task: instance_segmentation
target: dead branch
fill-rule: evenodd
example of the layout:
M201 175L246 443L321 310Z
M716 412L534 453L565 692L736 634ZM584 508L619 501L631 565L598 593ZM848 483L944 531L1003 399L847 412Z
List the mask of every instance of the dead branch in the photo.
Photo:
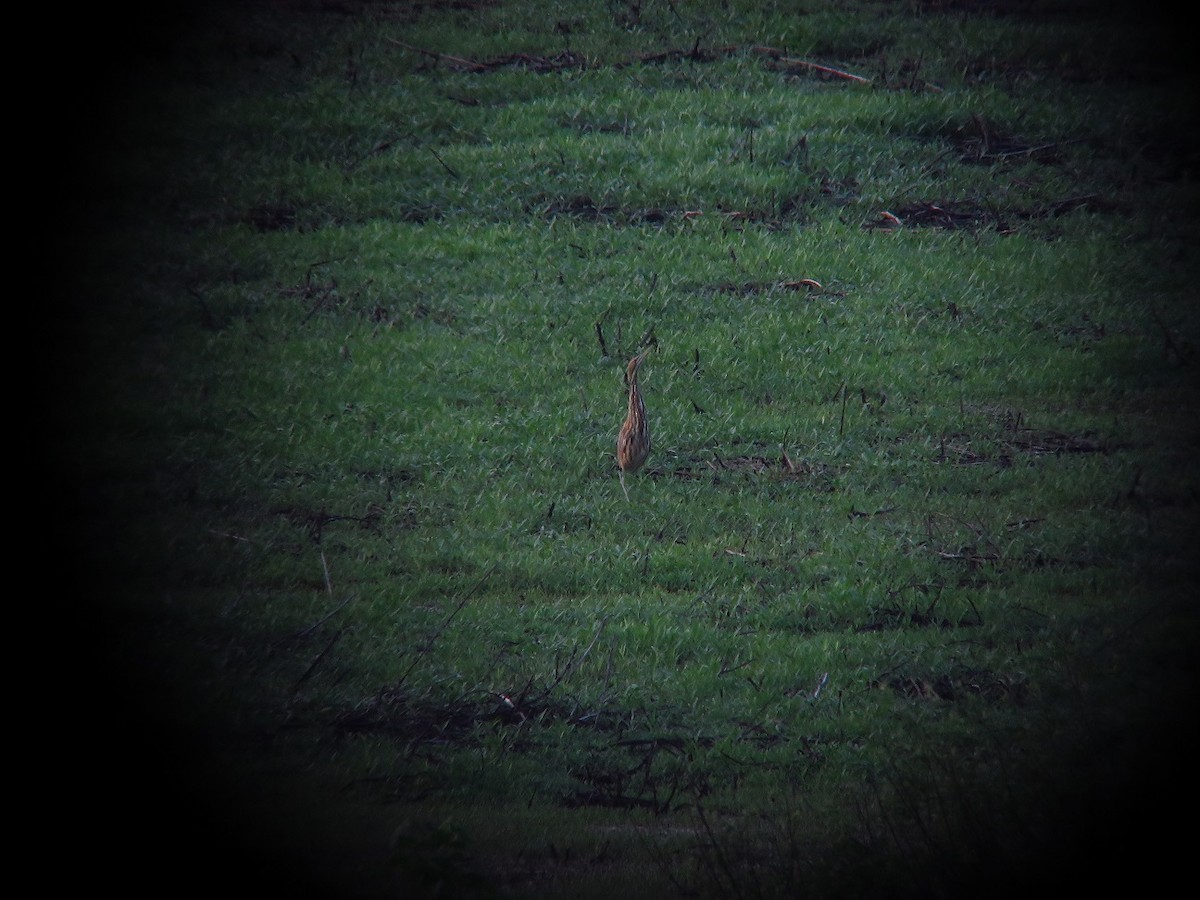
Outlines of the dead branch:
M319 553L327 592L332 598L333 592L329 570L323 550Z
M872 83L870 79L830 67L804 60L784 58L779 61L787 67L809 69L831 77L835 77L859 83L868 84Z
M599 624L588 646L579 654L571 658L549 686L536 698L530 702L539 702L547 697L572 673L577 670L591 652L606 628L608 623L608 618L604 617Z
M215 530L216 529L208 529L209 533L219 537L227 538L234 541L246 543L253 543L250 539L233 533Z
M982 553L972 552L935 551L937 556L943 559L965 561L974 564L999 561L1000 557L997 553L991 552Z
M437 641L464 608L474 593L479 589L495 570L497 566L493 563L481 577L462 597L458 603L437 630L430 635L397 681L394 689L398 690L407 680L415 668L432 650Z
M431 146L429 150L434 157L451 176L456 179L460 179L458 173L449 166Z
M817 699L821 691L827 682L829 675L828 671L821 676L821 677L817 685L812 694L812 699Z
M787 57L782 51L775 48L760 46L752 47L752 52L767 56L776 62L786 67L812 70L827 76L839 78L859 83L872 84L872 80L845 71L809 61Z
M371 150L352 161L344 167L343 174L347 175L366 160L385 151L391 147L397 142L398 138L383 140L374 145Z
M296 634L287 640L298 640L306 637L328 621L354 599L356 595L350 595L344 601L316 622Z
M596 334L599 345L603 359L609 356L602 329L602 320L598 319L594 324Z
M345 627L337 631L326 645L314 659L297 681L293 688L293 691L298 690L301 685L310 678L320 664L340 639L345 631Z
M486 71L488 67L483 64L455 56L425 49L411 45L390 37L385 37L388 41L404 48L433 58L450 62L477 72Z

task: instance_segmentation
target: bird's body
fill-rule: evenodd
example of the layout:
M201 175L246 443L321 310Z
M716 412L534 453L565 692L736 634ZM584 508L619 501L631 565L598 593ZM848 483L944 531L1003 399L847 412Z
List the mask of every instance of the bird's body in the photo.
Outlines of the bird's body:
M625 472L636 472L645 462L651 450L650 432L643 399L638 383L638 370L645 357L645 351L632 358L628 364L626 375L628 386L628 409L626 418L620 429L617 440L617 458L620 482L627 500L629 496L624 480Z

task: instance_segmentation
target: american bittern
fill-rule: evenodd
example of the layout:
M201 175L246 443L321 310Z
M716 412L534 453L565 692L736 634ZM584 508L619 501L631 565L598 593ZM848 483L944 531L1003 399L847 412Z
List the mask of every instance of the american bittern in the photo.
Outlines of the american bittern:
M624 478L625 472L635 472L644 464L651 450L651 438L643 399L638 384L638 370L646 355L644 351L629 361L626 374L628 389L628 412L617 437L617 458L621 486L628 502L629 497Z

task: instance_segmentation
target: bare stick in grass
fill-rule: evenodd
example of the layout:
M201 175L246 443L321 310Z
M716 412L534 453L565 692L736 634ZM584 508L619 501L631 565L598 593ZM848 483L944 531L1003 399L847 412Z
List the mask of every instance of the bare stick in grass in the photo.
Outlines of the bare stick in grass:
M724 887L721 883L722 875L728 882L731 896L741 897L742 893L739 889L739 881L726 857L723 845L710 824L698 798L695 804L697 816L702 826L707 842L708 852L702 855L713 879L722 889L724 894Z
M599 316L595 323L595 329L603 358L607 358L609 354L602 328L605 321L611 311L611 307L609 307Z
M254 543L250 539L234 533L216 530L214 529L208 529L209 533L219 537L227 538L233 541L247 543L247 544Z
M817 685L812 694L814 700L818 698L821 691L827 682L829 675L828 671L821 676L821 677Z
M357 595L351 595L344 600L336 607L316 622L292 636L282 640L299 640L307 637L328 621L348 604ZM323 550L319 552L327 592L332 599L333 591L330 573ZM297 687L307 678L314 666L310 665L309 670L297 683ZM332 647L332 643L320 654L314 664ZM341 629L334 640L340 637Z
M411 45L390 37L385 37L388 41L409 50L440 60L445 60L477 72L484 71L489 67L483 64L474 61L451 55L429 50Z
M297 681L293 688L293 692L297 690L309 679L343 635L346 629L343 627L337 631L323 649L320 651Z
M805 60L787 57L778 49L767 47L754 47L754 52L771 57L775 61L783 65L795 68L803 68L818 72L825 75L858 83L871 84L871 80L845 71Z
M547 697L572 673L579 668L591 652L606 628L608 623L608 618L604 617L600 622L589 644L580 654L572 656L550 685L532 702L539 702Z
M423 645L417 652L414 658L407 668L396 682L397 689L405 683L418 664L431 652L438 639L442 636L466 605L475 592L479 589L495 570L496 566L493 564L463 596L449 615L436 631L431 634Z
M385 151L395 144L398 138L393 138L380 141L374 145L371 150L346 165L343 170L343 174L347 175L366 160Z
M328 566L323 549L319 553L326 587L329 595L332 596L333 594L330 575Z
M287 640L297 640L302 639L311 634L328 621L351 602L358 595L350 595L336 607L316 622L296 634Z
M457 180L460 177L457 172L448 165L431 146L430 151L434 157L451 176Z

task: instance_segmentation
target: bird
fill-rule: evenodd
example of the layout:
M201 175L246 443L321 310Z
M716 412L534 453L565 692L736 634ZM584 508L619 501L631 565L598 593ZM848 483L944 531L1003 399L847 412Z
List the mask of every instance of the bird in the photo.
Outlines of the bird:
M645 462L651 450L651 437L643 398L638 383L638 371L648 352L644 350L629 361L626 371L626 379L628 387L628 412L617 437L617 458L620 482L627 501L629 496L624 477L626 472L636 472Z

